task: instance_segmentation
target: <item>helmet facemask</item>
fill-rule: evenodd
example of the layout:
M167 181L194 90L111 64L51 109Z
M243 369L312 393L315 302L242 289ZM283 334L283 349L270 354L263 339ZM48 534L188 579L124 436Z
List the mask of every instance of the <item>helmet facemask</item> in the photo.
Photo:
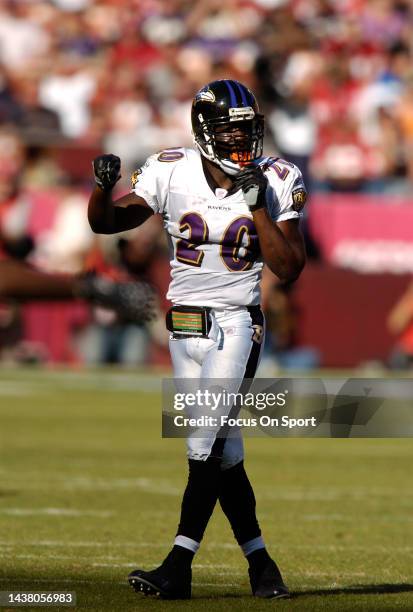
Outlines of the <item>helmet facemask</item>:
M229 117L216 118L205 120L202 115L198 115L199 127L194 134L195 143L205 157L217 165L226 173L232 175L238 174L244 165L251 163L262 156L264 131L264 116L255 112L251 107L230 109Z

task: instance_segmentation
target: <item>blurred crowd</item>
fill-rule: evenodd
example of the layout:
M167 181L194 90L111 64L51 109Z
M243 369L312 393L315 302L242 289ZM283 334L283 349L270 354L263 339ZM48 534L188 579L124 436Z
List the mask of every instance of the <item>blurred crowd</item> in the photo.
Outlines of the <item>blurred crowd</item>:
M152 277L165 278L166 248L156 231L102 239L91 236L84 213L91 185L90 161L94 153L104 150L121 156L124 174L118 192L127 191L129 174L153 152L171 146L191 146L190 106L195 90L214 78L235 78L247 84L256 93L267 119L266 153L280 155L300 165L310 190L409 194L413 181L413 4L408 0L160 0L3 0L0 5L0 236L18 244L16 256L27 257L42 269L72 273L93 266L140 276L153 266ZM95 349L82 358L100 361L120 359L107 333L104 339L78 343ZM88 338L113 324L94 321L87 330ZM159 282L161 294L168 277Z
M407 190L413 173L410 151L413 139L413 72L412 68L413 6L406 0L167 0L3 0L0 9L0 122L16 125L27 143L54 142L59 138L98 146L120 155L129 171L150 153L168 146L191 145L189 109L194 92L207 81L224 76L240 79L256 91L268 120L268 147L298 161L317 188L341 190Z

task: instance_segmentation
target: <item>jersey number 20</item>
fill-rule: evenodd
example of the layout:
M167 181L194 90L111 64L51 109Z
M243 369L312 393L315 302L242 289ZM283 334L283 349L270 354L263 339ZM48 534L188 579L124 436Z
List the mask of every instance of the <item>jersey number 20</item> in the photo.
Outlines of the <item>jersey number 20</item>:
M228 270L238 272L250 269L259 254L258 238L253 221L247 217L240 217L233 220L225 230L220 241L220 256ZM188 212L182 216L179 226L180 232L189 231L188 239L182 238L177 241L176 250L176 259L184 264L201 267L205 252L196 248L209 241L209 228L203 217L197 212ZM245 238L246 244L242 244Z

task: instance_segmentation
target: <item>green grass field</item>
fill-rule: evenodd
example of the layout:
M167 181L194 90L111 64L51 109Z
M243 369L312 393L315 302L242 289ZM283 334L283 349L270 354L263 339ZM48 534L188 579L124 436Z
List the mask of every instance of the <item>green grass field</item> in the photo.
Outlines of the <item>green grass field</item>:
M29 370L4 370L0 375L1 454L0 471L0 590L77 591L77 609L120 612L132 610L201 611L312 610L413 610L413 444L411 439L247 439L247 468L256 491L260 521L268 547L282 569L294 597L287 601L262 601L251 598L245 562L236 545L221 510L217 507L194 565L193 600L186 602L171 602L148 599L135 594L126 583L127 572L138 566L150 569L160 562L170 547L175 532L186 473L183 440L163 440L160 436L160 377L114 371L76 372Z

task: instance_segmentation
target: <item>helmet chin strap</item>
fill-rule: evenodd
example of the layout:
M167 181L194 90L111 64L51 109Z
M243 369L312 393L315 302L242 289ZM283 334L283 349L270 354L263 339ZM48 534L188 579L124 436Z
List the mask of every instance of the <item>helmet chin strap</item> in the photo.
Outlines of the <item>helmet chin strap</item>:
M238 175L241 170L242 169L240 165L236 163L229 160L217 160L217 162L221 169L227 174L233 176Z
M242 169L240 165L230 160L222 160L215 156L212 150L212 147L207 145L210 151L207 153L194 137L194 142L197 147L202 155L207 159L220 167L227 175L234 176L238 174Z

